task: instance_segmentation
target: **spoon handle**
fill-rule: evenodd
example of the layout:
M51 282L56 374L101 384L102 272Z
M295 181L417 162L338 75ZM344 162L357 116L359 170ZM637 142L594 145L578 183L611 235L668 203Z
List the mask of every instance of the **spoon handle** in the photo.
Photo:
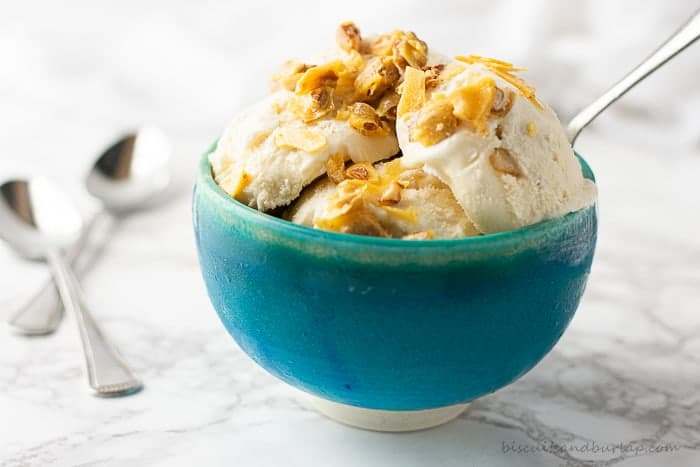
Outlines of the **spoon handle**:
M8 324L13 332L26 336L46 335L55 332L62 320L63 314L63 307L54 281L48 276L37 290L8 320ZM97 230L105 230L99 225L108 221L105 211L103 209L93 216L76 243L66 250L65 259L73 268L81 260L96 227L101 227Z
M566 129L569 140L573 145L580 132L604 110L650 74L694 42L700 37L700 9L691 16L688 22L679 29L650 56L630 72L601 96L582 110L571 120Z
M137 391L142 388L142 383L138 380L115 348L108 340L100 329L92 315L86 306L77 280L61 255L57 250L50 250L46 256L61 298L66 309L74 314L79 330L85 357L89 383L97 395L104 396L117 396L126 395Z

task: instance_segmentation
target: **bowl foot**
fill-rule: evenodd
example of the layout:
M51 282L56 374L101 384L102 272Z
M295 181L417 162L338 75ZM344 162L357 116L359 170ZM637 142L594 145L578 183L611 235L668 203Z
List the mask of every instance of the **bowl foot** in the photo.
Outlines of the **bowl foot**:
M311 395L307 395L311 405L322 414L338 422L361 429L384 432L401 432L421 430L438 426L453 420L467 409L469 403L452 405L433 409L401 411L370 409L343 404L316 397Z

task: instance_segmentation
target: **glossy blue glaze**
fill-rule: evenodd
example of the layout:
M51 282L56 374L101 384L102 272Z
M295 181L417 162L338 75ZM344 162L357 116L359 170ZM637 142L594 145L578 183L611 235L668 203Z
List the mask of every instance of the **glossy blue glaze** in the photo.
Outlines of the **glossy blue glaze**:
M201 161L193 199L194 225L202 272L211 301L228 331L244 351L269 372L300 389L334 401L362 407L392 410L426 409L465 402L507 385L532 368L557 342L573 316L585 287L595 248L597 221L595 206L515 231L455 240L404 241L325 232L301 226L260 213L231 199L214 184L206 154ZM585 175L593 177L582 160Z

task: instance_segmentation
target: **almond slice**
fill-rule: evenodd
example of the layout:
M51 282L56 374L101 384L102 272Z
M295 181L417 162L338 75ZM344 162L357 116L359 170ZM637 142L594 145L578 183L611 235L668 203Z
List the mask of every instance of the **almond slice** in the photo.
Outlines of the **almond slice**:
M385 205L393 205L399 203L401 200L401 192L403 187L396 181L393 181L385 191L384 191L379 199L379 203Z
M489 161L492 167L498 172L518 177L522 175L522 172L517 162L506 148L497 148L489 155Z
M356 25L351 20L340 24L336 32L336 42L339 47L347 51L352 50L359 50L362 41L360 32Z
M357 102L349 108L350 113L348 122L351 127L365 136L384 136L388 134L389 129L382 121L373 107L365 103Z

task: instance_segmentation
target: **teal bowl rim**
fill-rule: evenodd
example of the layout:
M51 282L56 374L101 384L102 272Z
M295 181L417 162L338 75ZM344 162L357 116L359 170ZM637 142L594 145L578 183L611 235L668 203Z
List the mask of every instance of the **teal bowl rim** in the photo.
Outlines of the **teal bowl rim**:
M408 246L412 249L432 249L457 247L482 251L489 246L502 248L509 245L530 244L537 239L546 235L555 227L564 227L568 224L575 224L580 216L586 216L588 211L596 208L597 201L590 206L567 214L562 217L544 220L531 225L512 230L477 236L449 239L411 240L366 236L328 231L293 223L284 219L259 211L240 202L230 196L214 182L209 156L216 148L216 141L202 156L199 166L197 186L206 188L214 194L213 200L226 212L247 221L257 223L282 235L287 234L291 237L299 237L322 242L342 244L354 244L361 247L380 248L403 248ZM580 155L576 153L585 177L595 182L595 178L590 167Z

